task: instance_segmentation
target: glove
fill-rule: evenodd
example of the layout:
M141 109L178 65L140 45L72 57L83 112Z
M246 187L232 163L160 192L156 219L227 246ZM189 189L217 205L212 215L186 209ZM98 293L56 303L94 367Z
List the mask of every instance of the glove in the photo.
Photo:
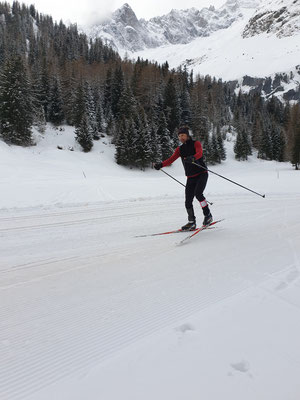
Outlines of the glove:
M162 162L158 163L156 163L154 164L154 168L157 170L161 169L163 165L162 166Z
M185 162L191 163L195 162L195 157L191 155L192 156L188 156L185 158Z

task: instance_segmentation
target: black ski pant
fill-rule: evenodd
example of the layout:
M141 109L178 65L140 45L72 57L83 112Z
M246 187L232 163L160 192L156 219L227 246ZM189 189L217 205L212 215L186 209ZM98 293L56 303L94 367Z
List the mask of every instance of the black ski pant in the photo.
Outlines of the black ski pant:
M193 202L194 196L199 201L203 211L204 216L209 215L210 211L207 203L203 193L207 183L208 177L208 173L204 172L194 177L187 178L185 193L185 205L188 215L190 221L195 221L195 216L193 206Z

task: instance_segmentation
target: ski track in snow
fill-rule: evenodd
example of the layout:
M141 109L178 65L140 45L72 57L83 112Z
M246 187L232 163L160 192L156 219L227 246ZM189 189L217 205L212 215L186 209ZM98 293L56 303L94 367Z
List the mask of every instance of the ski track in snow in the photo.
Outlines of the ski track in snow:
M1 264L0 269L0 400L29 399L41 390L63 379L87 372L127 347L164 329L177 326L184 319L215 304L265 282L276 281L270 290L274 295L281 296L280 288L297 280L300 271L299 258L300 229L299 196L270 196L266 199L238 196L214 198L215 205L212 209L215 218L225 218L215 230L202 232L185 246L175 247L178 236L134 238L135 235L175 228L182 224L184 213L182 199L141 201L68 208L61 210L22 210L10 216L8 211L0 211ZM248 361L232 360L232 369L239 371L249 371ZM184 334L193 328L188 324L178 328ZM278 283L277 275L284 272L286 277ZM67 399L59 396L55 399Z

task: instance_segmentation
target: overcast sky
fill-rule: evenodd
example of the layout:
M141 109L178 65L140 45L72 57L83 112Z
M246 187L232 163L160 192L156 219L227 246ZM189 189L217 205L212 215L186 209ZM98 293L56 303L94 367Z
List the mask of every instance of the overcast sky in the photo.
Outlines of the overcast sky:
M65 0L18 0L22 3L29 4L34 4L37 10L41 13L50 15L56 20L63 19L64 22L78 23L78 25L87 25L98 21L109 13L120 7L127 2L136 14L138 18L143 18L148 19L154 16L158 16L168 13L172 8L177 9L184 9L194 7L199 9L213 5L217 8L224 4L227 0L132 0L128 1L120 0L87 0L83 1ZM12 1L8 3L12 4Z

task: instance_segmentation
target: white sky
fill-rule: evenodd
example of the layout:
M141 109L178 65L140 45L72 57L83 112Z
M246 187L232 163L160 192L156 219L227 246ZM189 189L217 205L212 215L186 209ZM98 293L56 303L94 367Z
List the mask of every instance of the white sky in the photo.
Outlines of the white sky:
M217 8L224 4L226 0L151 0L112 0L108 1L100 0L88 0L77 2L73 0L20 0L20 3L24 3L28 5L34 4L38 12L51 15L56 20L63 19L64 22L78 23L78 25L88 25L86 24L97 22L103 18L109 13L120 7L127 2L136 14L138 18L143 18L148 19L154 16L158 16L168 13L172 8L177 9L184 9L194 7L200 9L213 5ZM12 4L12 0L9 0L8 3Z

